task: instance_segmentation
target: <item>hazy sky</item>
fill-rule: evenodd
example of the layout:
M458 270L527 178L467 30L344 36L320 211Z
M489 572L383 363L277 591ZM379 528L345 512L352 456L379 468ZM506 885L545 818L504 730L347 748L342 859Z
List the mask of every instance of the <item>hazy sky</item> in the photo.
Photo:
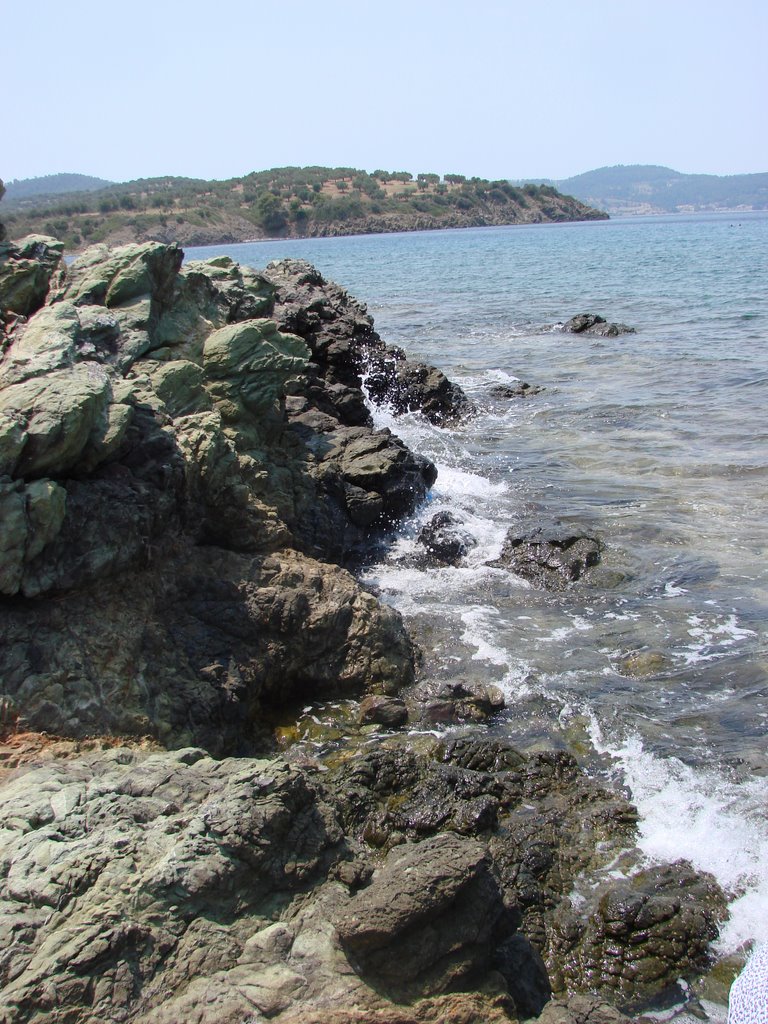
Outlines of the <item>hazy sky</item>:
M166 174L221 179L275 166L316 164L477 175L490 178L565 177L608 164L657 163L682 171L725 174L768 170L768 3L764 0L524 0L273 0L135 0L113 3L108 0L0 0L0 55L5 86L0 107L0 178L8 180L70 170L120 181Z

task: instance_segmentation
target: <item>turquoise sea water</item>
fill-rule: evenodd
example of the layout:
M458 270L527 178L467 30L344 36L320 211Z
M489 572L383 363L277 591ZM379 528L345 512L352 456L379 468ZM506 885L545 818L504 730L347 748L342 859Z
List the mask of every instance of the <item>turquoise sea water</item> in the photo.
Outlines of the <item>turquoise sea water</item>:
M437 463L440 475L429 500L365 575L366 582L402 611L425 651L425 670L437 681L461 678L494 682L504 688L510 708L500 725L522 745L560 744L577 750L582 761L629 787L642 815L641 845L649 858L685 857L716 875L732 897L731 916L720 938L724 952L752 939L768 940L768 594L766 501L768 482L768 215L740 213L262 243L187 251L190 259L225 252L257 268L279 257L304 257L367 303L383 338L440 367L470 393L480 409L474 421L447 432L379 408L375 417ZM606 542L603 564L594 582L557 595L543 593L487 563L497 557L507 527L532 517L545 522L557 517L586 526ZM420 525L444 507L459 515L478 543L462 568L417 570L409 560ZM563 334L552 326L584 310L633 325L638 333L609 339ZM515 400L494 398L492 386L516 378L545 387L541 395ZM627 674L624 657L651 651L654 670L639 677Z

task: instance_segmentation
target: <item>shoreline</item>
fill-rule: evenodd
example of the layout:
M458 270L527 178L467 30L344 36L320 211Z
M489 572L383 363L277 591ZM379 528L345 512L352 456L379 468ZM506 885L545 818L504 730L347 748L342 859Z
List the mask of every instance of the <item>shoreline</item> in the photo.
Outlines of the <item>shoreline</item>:
M178 247L147 244L75 261L63 276L51 247L39 254L57 302L28 309L29 323L12 326L4 362L6 407L43 409L52 427L42 439L14 435L6 453L13 487L6 493L23 539L11 551L3 580L8 644L6 713L40 732L135 734L139 743L148 724L164 750L87 750L74 767L66 760L20 770L8 792L10 897L22 918L42 893L86 929L59 966L65 998L80 1000L70 963L110 1000L117 988L127 1010L185 1020L210 989L239 1007L255 987L259 1011L280 1020L304 1006L381 1005L381 993L419 1006L461 983L499 1020L537 1013L549 1003L548 986L629 1007L680 976L701 974L723 901L712 881L676 864L630 873L626 884L604 875L616 854L631 844L637 816L628 800L590 779L566 751L519 752L483 728L499 701L489 692L448 693L439 714L479 716L460 737L414 739L401 725L428 714L431 695L409 696L418 679L415 650L401 618L362 589L339 564L414 509L435 481L434 465L390 434L374 430L362 398L362 370L383 398L424 412L437 427L473 414L465 395L433 367L413 363L381 340L361 304L301 260L254 272L225 259L182 266ZM41 1003L40 979L23 965L3 998L18 1007ZM583 872L601 882L585 921L567 907L573 883ZM50 842L50 829L60 829L70 874L51 874L36 845ZM45 911L28 934L30 956L54 938L62 919ZM143 973L142 1005L116 984L131 956ZM388 913L405 864L419 882L393 917ZM126 862L143 884L129 909L124 898ZM294 742L305 732L329 746L327 758ZM307 704L332 708L329 725L295 709ZM62 444L59 418L63 401L71 419ZM535 994L514 987L521 969ZM104 1019L105 1004L96 1002L87 1019ZM190 954L198 965L193 979L183 973ZM273 718L282 718L281 752ZM294 947L312 950L309 966ZM414 952L403 973L403 948Z

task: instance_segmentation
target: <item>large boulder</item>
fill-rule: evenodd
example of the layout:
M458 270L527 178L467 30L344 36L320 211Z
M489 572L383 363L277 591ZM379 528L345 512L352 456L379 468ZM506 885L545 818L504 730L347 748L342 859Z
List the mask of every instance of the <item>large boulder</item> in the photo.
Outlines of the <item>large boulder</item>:
M0 341L6 329L12 327L17 318L27 318L42 307L52 283L56 282L61 272L61 264L64 248L63 243L47 236L31 235L15 243L4 241L4 230L0 224Z
M502 894L486 848L478 842L445 833L419 843L395 847L374 875L372 883L354 896L334 920L342 944L362 974L396 998L432 995L457 987L466 977L483 972L493 948L513 930L512 919L504 905Z

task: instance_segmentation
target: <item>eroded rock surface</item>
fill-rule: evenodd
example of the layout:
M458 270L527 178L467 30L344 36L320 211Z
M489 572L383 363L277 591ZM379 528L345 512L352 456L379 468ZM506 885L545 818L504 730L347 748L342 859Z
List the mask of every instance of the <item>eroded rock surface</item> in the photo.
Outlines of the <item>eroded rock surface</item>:
M4 335L0 374L0 713L2 725L83 738L63 740L0 751L0 1018L16 1024L120 1021L213 1024L339 1022L495 1024L545 1012L550 1022L621 1021L618 1011L575 993L590 992L626 1007L702 969L723 901L714 883L679 864L638 873L630 857L637 814L626 799L591 782L567 753L521 754L491 734L372 738L372 732L405 724L408 706L394 694L414 679L415 653L401 620L338 566L412 510L434 480L435 469L389 432L373 430L363 389L401 411L420 411L436 424L454 422L473 410L458 388L380 340L364 307L306 263L285 260L260 273L223 258L182 266L179 247L153 244L89 251L63 272L56 242L35 240L0 251L0 292ZM364 696L354 742L321 762L305 750L274 759L269 715L287 703L313 701ZM593 564L596 540L538 534L508 544L508 557L524 548L535 579L559 587ZM503 708L501 694L464 684L436 696L442 722L480 722ZM437 522L426 540L445 561L460 558L458 523ZM117 735L138 737L131 748L118 746Z
M321 1019L432 1020L439 1005L465 1020L504 1020L537 1014L550 998L550 983L561 994L591 990L623 1007L699 970L723 900L714 884L682 867L659 869L596 889L589 915L577 915L568 898L583 871L609 865L631 836L632 808L585 778L568 755L523 757L502 743L465 738L419 754L402 744L357 755L323 772L277 759L213 758L197 747L168 752L121 748L19 763L0 789L0 1015L13 1022L106 1021L305 1021ZM582 1004L558 1002L562 1015ZM448 993L476 993L450 1002ZM605 1021L622 1019L608 1008Z

